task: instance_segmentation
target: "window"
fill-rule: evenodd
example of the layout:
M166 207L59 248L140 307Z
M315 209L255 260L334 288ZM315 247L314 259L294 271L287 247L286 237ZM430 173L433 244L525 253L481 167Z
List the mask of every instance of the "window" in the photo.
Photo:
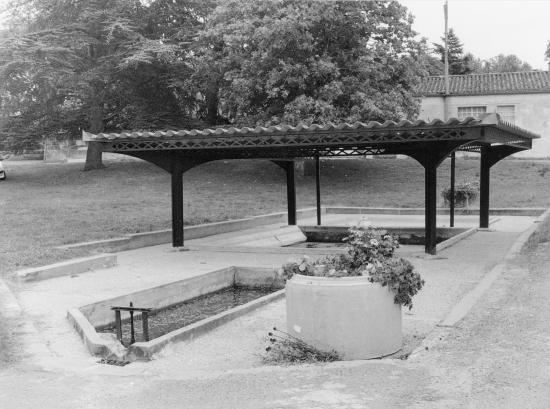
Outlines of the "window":
M500 105L502 106L497 106L497 110L496 111L500 116L501 120L514 124L515 122L515 106L513 105Z
M487 107L485 106L472 106L468 107L458 107L458 120L462 120L468 117L473 117L477 119L478 119L481 115L486 113Z

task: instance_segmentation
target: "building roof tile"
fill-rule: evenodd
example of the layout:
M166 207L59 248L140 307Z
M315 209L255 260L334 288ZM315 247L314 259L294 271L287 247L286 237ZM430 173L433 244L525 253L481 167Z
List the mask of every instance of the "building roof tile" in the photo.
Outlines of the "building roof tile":
M550 93L550 71L527 71L525 72L491 73L460 75L453 75L449 76L449 95L480 95L513 94ZM444 76L430 76L425 78L418 89L418 95L423 96L440 96L445 94L445 83Z

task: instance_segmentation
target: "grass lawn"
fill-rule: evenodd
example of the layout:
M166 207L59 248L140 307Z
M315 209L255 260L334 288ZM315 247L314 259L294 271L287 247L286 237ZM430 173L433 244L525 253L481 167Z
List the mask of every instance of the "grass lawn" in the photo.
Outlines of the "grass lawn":
M168 173L145 162L131 161L109 161L105 170L81 172L82 163L60 164L47 164L39 162L5 162L8 180L0 183L0 275L25 267L40 265L72 257L83 256L82 252L56 250L52 248L64 244L121 236L125 234L170 228L170 178ZM184 205L185 223L189 225L237 218L286 210L286 189L284 171L267 161L220 161L202 165L184 173ZM413 160L378 159L372 160L340 160L322 161L322 204L329 205L404 207L422 207L424 198L423 168ZM492 168L491 207L548 207L550 199L550 163L513 160L504 160ZM297 199L299 208L315 206L315 182L312 176L297 179ZM457 162L457 182L479 178L479 160L459 160ZM439 167L438 192L449 183L449 160Z

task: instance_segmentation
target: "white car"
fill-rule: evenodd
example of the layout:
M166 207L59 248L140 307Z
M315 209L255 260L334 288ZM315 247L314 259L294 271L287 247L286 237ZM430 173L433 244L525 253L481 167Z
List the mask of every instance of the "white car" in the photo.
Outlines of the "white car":
M0 180L5 180L6 178L6 174L3 167L1 160L0 163Z

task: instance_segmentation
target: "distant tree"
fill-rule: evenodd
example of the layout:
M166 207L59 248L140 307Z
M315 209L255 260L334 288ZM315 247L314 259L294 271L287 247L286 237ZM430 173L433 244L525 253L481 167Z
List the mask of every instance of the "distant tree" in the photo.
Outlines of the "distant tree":
M470 66L473 55L469 54L464 55L463 46L451 27L448 32L447 40L448 50L449 74L452 75L461 75L471 73L471 68ZM445 38L441 37L443 44L434 43L435 52L440 56L440 61L444 64L445 58L445 48L444 44Z
M503 72L510 72L529 71L533 70L532 66L526 62L525 62L520 59L515 55L508 55L500 54L487 60L483 60L481 71L475 70L473 72L496 72L494 73Z
M468 60L469 67L471 71L471 73L482 73L487 62L475 56L471 53L466 53L465 56Z
M216 123L228 122L243 125L290 123L324 123L328 122L382 120L414 117L420 107L412 91L425 73L411 26L412 18L398 2L344 1L331 2L280 0L263 1L249 0L226 0L221 2L209 17L205 31L201 35L201 48L196 51L194 83L203 99L203 111L208 121ZM193 84L183 82L182 86L193 89Z
M430 49L427 43L427 38L422 38L418 45L418 52L419 60L424 69L427 73L427 75L431 76L444 75L444 63L442 63L438 57L433 55L433 49Z

